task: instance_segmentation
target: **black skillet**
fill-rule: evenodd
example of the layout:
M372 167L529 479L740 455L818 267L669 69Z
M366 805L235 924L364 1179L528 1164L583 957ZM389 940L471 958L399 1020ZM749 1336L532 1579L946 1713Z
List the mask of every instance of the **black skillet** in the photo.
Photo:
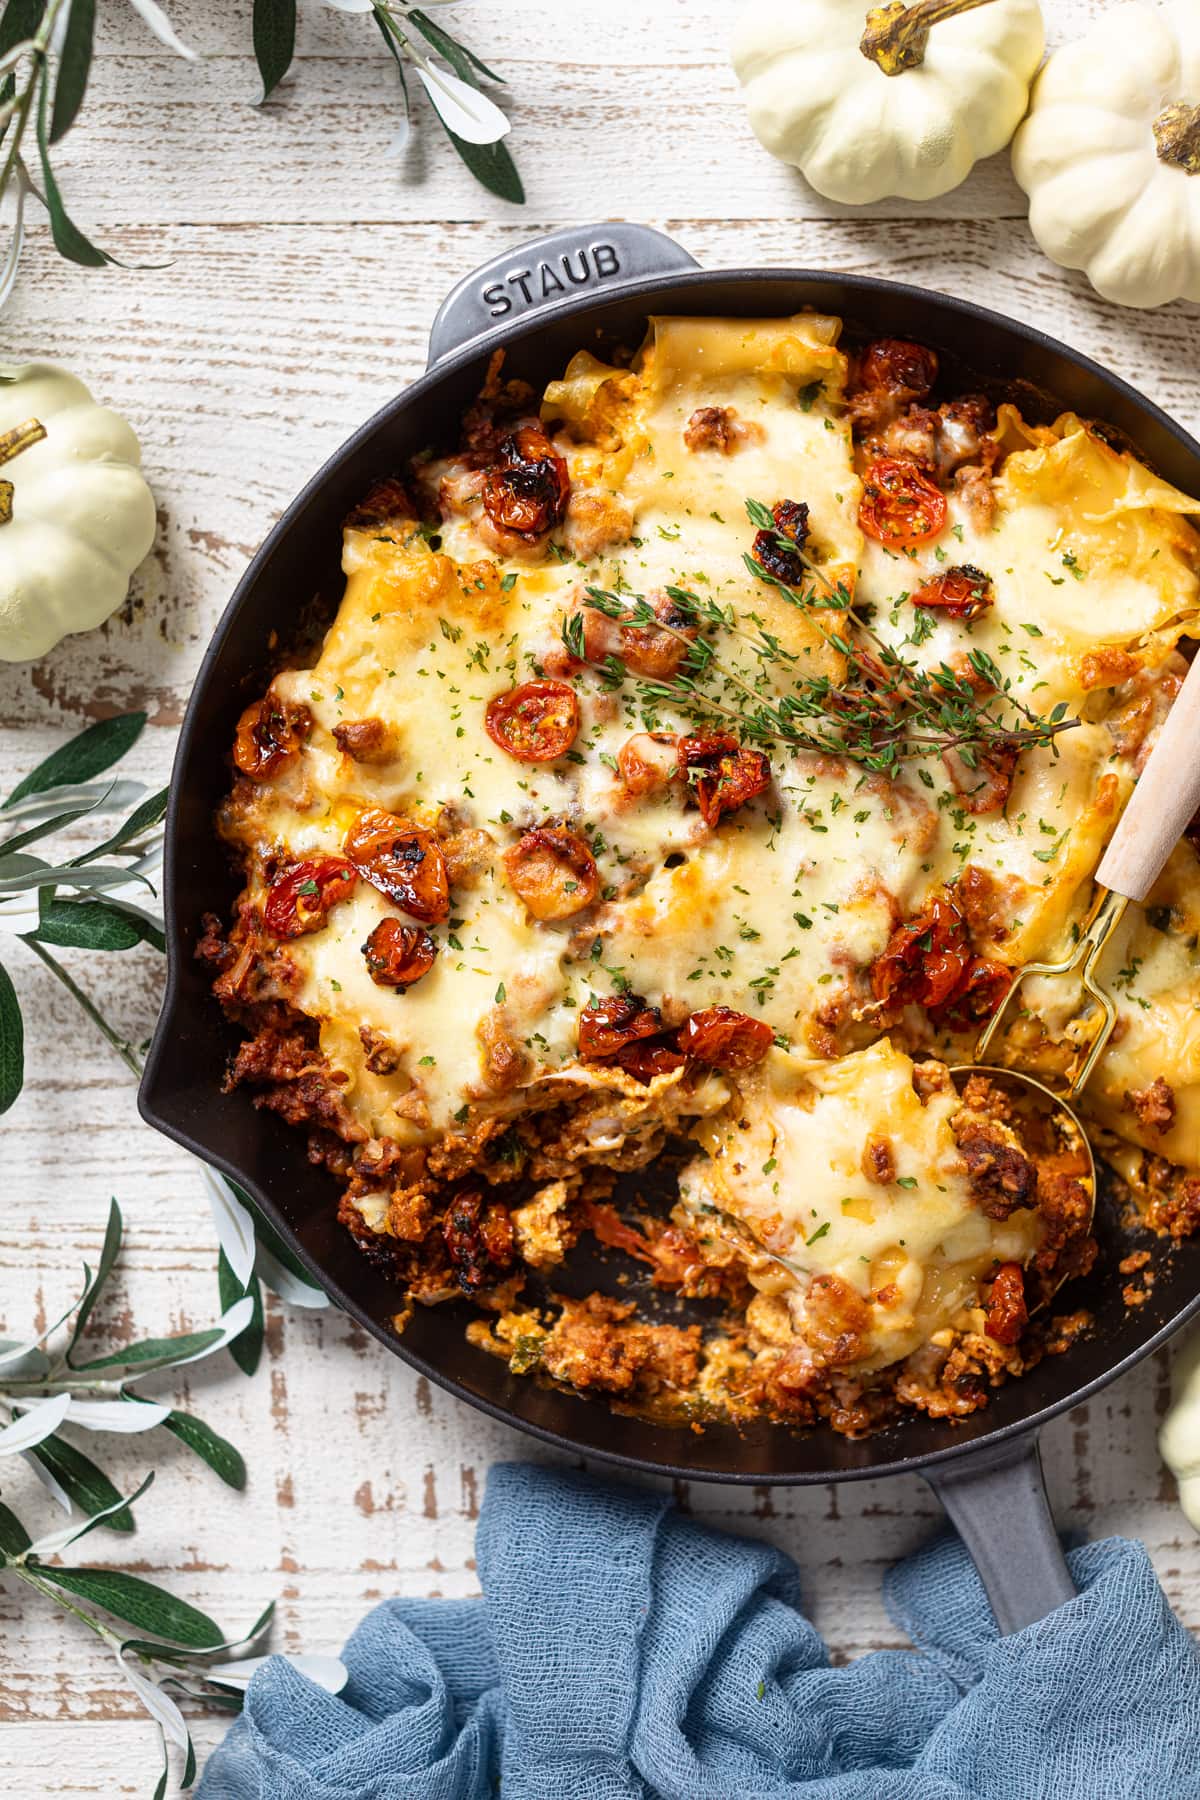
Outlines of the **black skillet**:
M166 837L167 992L138 1099L145 1120L245 1186L328 1294L391 1351L470 1404L570 1452L661 1475L733 1483L818 1483L918 1470L938 1494L975 1558L1003 1632L1032 1623L1074 1592L1046 1500L1037 1448L1039 1427L1122 1375L1179 1329L1200 1306L1200 1239L1172 1249L1148 1239L1156 1280L1143 1307L1125 1308L1116 1264L1130 1247L1108 1208L1100 1207L1098 1269L1069 1299L1093 1312L1096 1326L1086 1338L995 1394L986 1410L957 1426L915 1415L860 1441L766 1424L710 1427L700 1434L618 1415L605 1405L510 1375L504 1364L467 1345L464 1307L419 1308L401 1338L390 1327L399 1296L336 1225L334 1180L306 1160L304 1135L252 1106L247 1090L222 1095L220 1081L235 1041L193 953L203 912L227 915L238 883L213 829L213 814L229 780L226 752L241 708L266 685L278 644L293 639L302 616L317 626L332 615L340 594L341 523L372 482L428 444L449 445L495 347L507 350L506 370L543 386L578 348L639 342L648 312L781 317L807 307L841 316L851 336L899 335L933 345L964 385L1010 395L1037 418L1068 407L1104 424L1171 482L1200 493L1200 445L1128 385L1038 331L961 300L882 280L798 270L700 271L681 246L642 225L566 229L494 260L458 284L434 319L428 372L361 427L303 489L258 551L225 612L195 683L175 759Z

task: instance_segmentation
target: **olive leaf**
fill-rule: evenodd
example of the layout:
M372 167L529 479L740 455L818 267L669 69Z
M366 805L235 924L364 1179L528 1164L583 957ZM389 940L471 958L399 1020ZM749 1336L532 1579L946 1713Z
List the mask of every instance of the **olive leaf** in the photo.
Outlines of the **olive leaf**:
M68 1503L86 1514L108 1508L107 1527L126 1534L134 1530L133 1516L127 1511L112 1511L112 1503L121 1499L120 1493L105 1473L81 1451L57 1434L52 1434L27 1453L26 1459L34 1469L64 1494ZM164 1423L170 1429L170 1420Z
M32 1540L23 1524L7 1505L0 1501L0 1552L6 1560L11 1557L19 1556L29 1549Z
M51 145L60 141L74 122L84 97L91 65L95 19L95 0L71 0L61 52L49 138Z
M6 969L0 963L0 1114L8 1110L19 1096L24 1081L24 1033L22 1015L14 986Z
M238 1337L230 1343L230 1353L243 1373L250 1377L256 1372L261 1356L264 1337L264 1322L261 1285L256 1275L252 1274L248 1285L244 1289L234 1275L222 1249L218 1254L218 1289L223 1309L227 1311L242 1298L249 1297L252 1309L249 1321Z
M90 781L121 759L141 735L147 720L146 712L132 712L102 721L88 728L52 753L25 776L2 804L0 810L8 810L28 795L56 788Z
M471 173L482 186L498 197L514 204L524 204L526 196L522 180L510 153L502 141L482 145L468 143L456 135L444 121L440 121L447 136L460 157Z
M60 896L52 890L41 890L37 929L27 935L36 941L56 946L119 952L130 949L144 941L152 941L150 924L141 924L128 912L99 900L74 900Z
M266 101L290 68L294 52L296 24L296 0L253 0L253 44L257 65L263 84L262 102Z
M84 1267L85 1289L77 1309L64 1360L71 1367L73 1352L85 1330L91 1315L114 1266L120 1251L123 1229L123 1220L120 1207L115 1197L110 1200L110 1206L100 1258L94 1277L86 1263Z
M123 1571L85 1567L63 1568L55 1566L38 1570L43 1579L103 1609L126 1624L175 1644L202 1650L223 1642L223 1632L208 1615L153 1583Z
M76 1520L54 1532L44 1535L26 1547L29 1557L43 1558L49 1555L57 1555L114 1515L132 1508L153 1483L155 1476L151 1470L132 1494L124 1497L118 1493L113 1501L91 1513L81 1520Z
M229 1486L239 1491L245 1487L247 1473L245 1461L236 1447L201 1420L193 1415L174 1409L164 1424L164 1428L175 1436L198 1456Z
M37 136L45 203L50 219L52 237L56 248L65 258L82 266L99 267L116 263L117 259L92 243L73 221L67 212L51 165L49 153L48 114L49 82L43 78L37 109Z

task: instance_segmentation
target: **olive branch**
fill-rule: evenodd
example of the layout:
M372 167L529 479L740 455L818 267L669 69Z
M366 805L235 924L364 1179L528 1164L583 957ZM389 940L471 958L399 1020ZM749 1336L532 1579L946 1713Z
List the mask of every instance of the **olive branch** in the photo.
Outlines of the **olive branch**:
M64 1565L60 1559L76 1542L101 1527L127 1535L135 1530L134 1508L155 1481L152 1470L132 1493L123 1494L103 1469L62 1433L62 1426L124 1434L164 1429L205 1462L230 1488L243 1489L248 1471L238 1450L200 1418L136 1392L134 1384L235 1346L254 1304L244 1295L209 1329L135 1341L100 1355L89 1355L85 1339L98 1302L119 1258L122 1235L122 1212L114 1199L95 1273L85 1265L82 1294L52 1326L27 1342L0 1342L0 1422L0 1460L20 1456L71 1518L67 1526L34 1536L6 1500L0 1500L0 1577L16 1581L57 1605L111 1648L118 1668L160 1730L165 1761L154 1800L167 1793L170 1743L184 1753L179 1786L189 1788L196 1773L195 1753L180 1700L230 1712L239 1711L247 1681L265 1657L246 1655L264 1642L274 1615L273 1601L243 1637L232 1639L206 1614L154 1582L110 1567ZM335 1657L293 1657L305 1674L336 1691L347 1673Z
M11 198L11 235L0 273L0 307L15 283L23 245L27 198L33 195L47 211L54 245L63 257L85 268L116 264L116 258L90 240L68 213L52 164L51 153L73 127L84 101L92 63L97 0L5 0L0 15L0 203ZM503 139L511 127L506 115L484 91L484 83L503 85L503 79L426 10L406 0L331 0L338 10L370 14L397 66L406 127L412 121L407 69L416 74L449 141L476 180L499 197L519 205L525 198L522 181ZM252 0L252 41L266 101L292 66L295 44L297 0ZM191 60L195 54L177 35L158 0L128 0L147 26L168 49ZM453 0L428 0L430 6L443 7Z
M137 711L93 724L33 768L0 804L0 869L0 937L9 936L38 958L136 1077L143 1072L144 1049L110 1021L55 953L63 948L122 953L144 944L160 952L166 949L156 887L162 852L161 826L168 794L108 773L139 740L147 715ZM244 1297L252 1303L244 1325L231 1344L232 1355L248 1376L256 1370L263 1342L263 1282L293 1306L323 1307L326 1299L243 1190L205 1166L203 1172L218 1240L218 1290L223 1313ZM13 1105L23 1089L25 1027L16 987L0 961L0 1114ZM49 860L32 849L71 826L116 813L125 819L89 849Z
M621 655L588 656L584 615L577 611L565 620L561 636L571 656L597 669L611 688L632 682L647 712L644 722L653 730L658 707L670 706L704 727L736 731L743 741L844 757L873 771L892 774L903 760L955 752L973 769L986 757L1008 755L1036 746L1054 746L1059 733L1078 724L1061 701L1044 718L1014 694L1011 683L985 651L973 646L966 655L970 667L990 692L987 698L944 661L931 669L901 654L856 613L846 586L831 581L792 537L778 532L770 510L755 500L745 502L750 524L771 534L783 552L803 565L809 583L790 587L748 552L743 559L748 572L804 615L848 667L842 681L805 671L803 654L789 649L752 608L739 615L734 607L680 586L668 586L664 593L688 623L686 628L663 620L645 597L586 586L584 605L627 627L673 635L684 649L680 667L668 680L650 679L630 669ZM731 643L746 647L750 662L739 665L722 652ZM790 685L780 689L781 672Z

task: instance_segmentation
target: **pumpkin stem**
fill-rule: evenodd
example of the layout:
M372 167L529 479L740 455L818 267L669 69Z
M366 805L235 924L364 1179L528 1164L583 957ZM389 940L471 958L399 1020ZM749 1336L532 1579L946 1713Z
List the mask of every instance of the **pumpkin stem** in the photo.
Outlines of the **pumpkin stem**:
M919 66L924 59L931 27L947 19L991 3L991 0L915 0L915 4L906 4L906 0L889 0L886 4L872 8L867 14L865 31L860 43L860 51L886 75L893 76Z
M45 427L35 418L30 418L8 431L0 434L0 465L11 460L33 444L45 438L47 434ZM6 524L12 520L14 489L13 483L7 480L0 480L0 525Z
M1190 176L1200 174L1200 105L1174 103L1167 106L1154 121L1153 127L1159 159L1164 163L1181 169Z

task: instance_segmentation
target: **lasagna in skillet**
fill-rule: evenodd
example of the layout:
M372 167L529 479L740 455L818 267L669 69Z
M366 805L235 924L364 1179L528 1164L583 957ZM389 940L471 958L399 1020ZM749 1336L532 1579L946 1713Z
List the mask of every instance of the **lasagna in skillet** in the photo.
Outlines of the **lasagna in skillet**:
M582 349L542 396L506 378L498 355L453 453L430 452L368 494L344 525L345 598L314 660L282 670L240 719L220 829L245 875L232 924L208 918L202 943L221 1003L245 1033L229 1077L299 1128L340 1185L342 1224L397 1284L397 1310L471 1296L473 1342L523 1371L680 1421L760 1415L858 1433L906 1408L959 1417L1087 1322L1049 1299L1095 1255L1079 1147L1048 1139L985 1076L950 1082L1020 962L1062 954L1093 902L1093 871L1178 688L1200 608L1199 507L1074 415L1031 426L1013 406L947 390L933 351L892 338L844 351L837 318L655 318L639 351L607 362ZM1184 1236L1200 1217L1200 869L1185 838L1146 906L1131 905L1105 964L1120 1020L1085 1101L1097 1142L1150 1229ZM1077 994L1043 985L1009 1045L1035 1073L1064 1066ZM638 1309L647 1283L709 1304L703 1327ZM599 1242L618 1279L581 1299L569 1264Z

